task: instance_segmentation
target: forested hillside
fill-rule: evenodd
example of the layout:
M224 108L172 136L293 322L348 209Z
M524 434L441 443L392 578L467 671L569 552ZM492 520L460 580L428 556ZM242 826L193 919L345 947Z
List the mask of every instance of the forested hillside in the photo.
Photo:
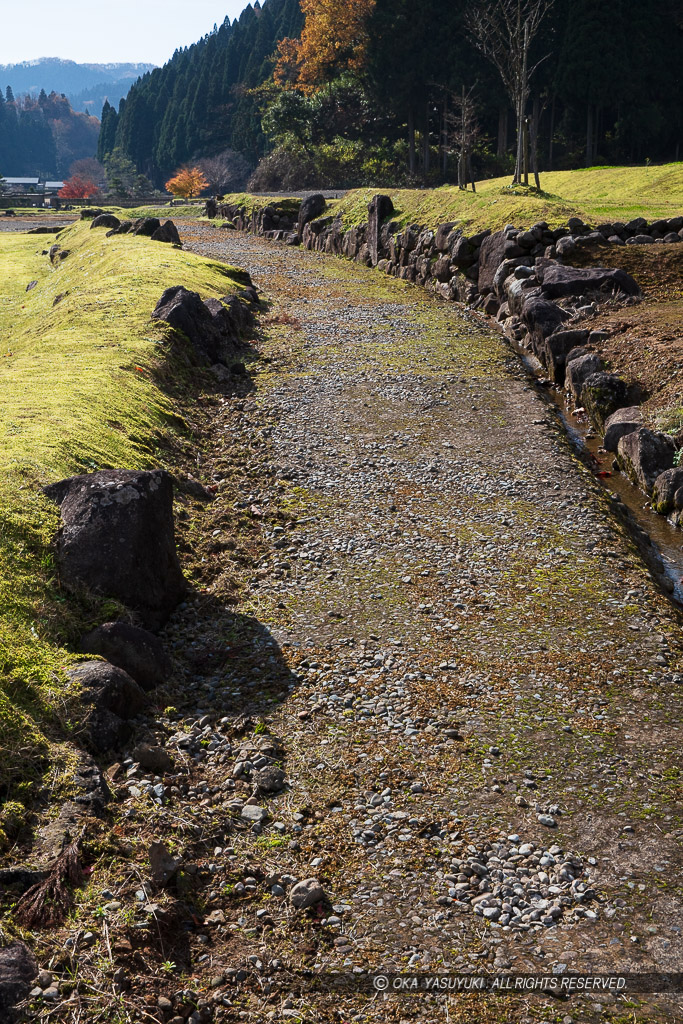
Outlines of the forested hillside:
M279 39L299 33L302 23L298 0L266 0L262 8L257 4L248 6L236 22L228 20L193 46L177 51L166 65L143 76L116 111L108 104L104 106L98 155L101 160L118 147L137 165L138 170L159 182L180 164L194 157L214 154L227 148L238 150L254 164L268 147L260 126L259 99L248 92L272 75L274 54Z
M48 96L43 89L37 98L29 95L16 99L8 86L4 95L0 91L0 172L6 176L36 175L65 177L72 162L95 155L99 129L99 120L86 114L74 112L66 96L51 92Z
M464 152L476 177L505 173L514 165L518 118L526 118L539 169L559 169L608 163L645 163L679 159L683 124L683 11L680 0L590 0L522 0L523 18L540 13L528 55L529 85L522 112L513 110L511 44L505 37L497 53L490 25L477 32L477 10L500 20L517 9L517 0L461 3L450 0L267 0L263 6L247 7L237 23L228 22L193 46L177 52L165 66L144 76L117 111L104 107L99 159L118 148L158 184L181 163L229 149L240 151L253 165L266 156L253 183L258 187L377 184L384 182L457 180Z

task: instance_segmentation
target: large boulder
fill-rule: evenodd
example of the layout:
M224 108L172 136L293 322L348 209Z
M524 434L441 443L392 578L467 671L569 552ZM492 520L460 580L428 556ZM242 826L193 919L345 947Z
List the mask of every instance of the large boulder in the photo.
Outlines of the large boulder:
M246 296L227 295L219 299L208 299L204 303L212 318L214 329L230 344L236 347L240 346L239 333L253 325L254 319L251 304L252 300Z
M123 220L117 228L113 228L106 232L106 237L129 233L132 229L134 223L130 220Z
M151 237L161 226L158 218L140 218L133 223L132 234Z
M175 547L173 513L173 488L171 475L164 471L137 471L116 469L70 478L45 488L46 494L60 506L62 526L55 540L57 562L62 582L71 589L85 589L119 601L137 612L145 628L158 629L187 592Z
M557 331L569 317L568 313L556 304L548 301L539 296L535 288L532 293L525 296L522 318L528 330L531 348L540 358L543 354L545 339Z
M633 482L648 494L652 491L655 482L662 473L673 467L675 449L672 439L666 435L642 427L622 437L618 442L617 457L620 467Z
M96 228L119 229L121 221L115 215L104 213L96 216L92 221L90 226L91 230Z
M17 1019L16 1006L28 996L32 983L38 974L38 967L32 952L23 942L15 941L0 949L0 1020L5 1024L12 1024Z
M518 266L527 266L529 263L529 257L519 257L517 258L504 260L499 266L495 273L493 280L492 289L499 301L504 301L506 296L505 289L505 284L507 280L514 272Z
M86 745L97 755L118 748L129 739L132 730L128 720L140 712L148 704L144 692L126 672L105 661L88 661L66 671L71 684L77 690L78 706L84 708L79 724L79 731Z
M637 430L643 425L642 413L639 406L629 406L619 409L607 418L604 425L604 435L603 446L607 451L616 452L619 440L627 434Z
M174 244L181 245L181 240L177 228L172 220L166 220L164 224L159 226L151 235L151 240Z
M557 255L560 259L573 255L577 247L576 238L572 235L567 235L558 239L555 245L555 250Z
M618 409L628 405L628 388L625 381L614 374L599 371L592 374L585 380L581 393L581 401L583 406L593 422L603 429L606 419Z
M594 352L589 352L585 355L568 361L566 366L565 383L566 390L570 392L575 402L579 402L584 383L592 374L601 370L603 365L600 356Z
M303 230L306 224L321 217L326 207L326 201L324 196L320 193L316 193L308 196L302 201L299 210L297 225L297 231L299 239L303 239Z
M160 640L152 633L123 621L107 622L82 637L81 648L85 653L98 655L124 671L135 680L142 689L150 690L164 683L172 673L172 664Z
M589 292L612 292L619 291L629 296L640 295L640 290L634 279L624 271L616 269L592 268L578 268L557 263L550 263L544 267L542 285L544 297L552 299L585 294Z
M448 222L440 225L437 229L435 237L435 247L438 252L445 253L449 252L456 239L453 232L455 226L455 222Z
M394 213L393 203L390 197L385 195L375 195L368 206L368 220L367 239L372 265L376 266L380 258L381 252L381 229L383 222Z
M240 345L239 336L240 324L236 322L235 311L232 307L235 296L226 296L224 300L211 299L203 302L199 294L179 286L173 286L163 293L152 314L152 319L166 322L175 331L185 336L190 343L196 361L201 365L213 365L217 363L229 365L235 360ZM247 315L240 311L240 317Z
M504 287L505 297L511 312L517 315L521 315L525 309L526 305L534 299L541 297L540 289L536 277L530 278L518 277L513 274L506 279Z
M666 470L657 477L653 485L652 504L655 511L660 514L667 515L675 509L683 509L683 467L674 467Z
M573 349L582 346L588 338L589 331L585 330L558 330L545 339L544 350L544 360L551 379L560 385L564 383L567 356Z
M91 219L99 216L103 214L104 210L100 208L83 208L80 212L80 219L82 220Z
M506 258L506 245L508 240L505 232L501 231L490 235L482 241L479 256L478 291L483 295L488 294L493 288L495 275L500 265ZM525 255L520 251L520 255Z
M474 247L469 239L460 234L453 242L450 256L452 264L457 268L464 270L473 267L476 260Z

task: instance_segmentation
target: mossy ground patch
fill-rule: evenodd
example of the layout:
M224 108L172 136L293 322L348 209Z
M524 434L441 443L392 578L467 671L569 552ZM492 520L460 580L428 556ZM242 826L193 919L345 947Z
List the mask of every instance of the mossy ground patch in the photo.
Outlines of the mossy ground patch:
M71 253L54 267L42 253L43 238L22 234L0 233L0 461L0 792L4 797L13 783L39 767L51 741L60 736L65 694L59 670L75 656L68 649L95 610L92 606L66 600L57 585L50 543L58 523L57 509L41 494L41 485L69 475L109 467L144 468L172 463L173 441L182 425L175 399L163 383L169 379L169 345L161 327L150 322L150 315L164 288L180 283L208 298L235 290L229 267L146 239L126 235L109 238L86 222L73 225L59 235L58 243Z
M626 167L597 167L568 171L544 172L541 176L541 192L522 186L510 187L510 176L477 182L477 193L461 191L454 185L433 189L394 189L381 186L350 190L341 199L328 201L326 215L340 214L346 227L367 222L367 206L374 195L381 191L391 196L395 209L393 219L401 225L416 223L435 228L438 224L452 221L469 234L488 228L496 231L508 223L527 227L538 220L546 220L553 227L565 223L570 216L579 216L590 222L627 221L640 216L650 219L675 216L683 212L683 161L662 166ZM244 193L225 197L227 202L245 206L248 213L274 203L272 198Z

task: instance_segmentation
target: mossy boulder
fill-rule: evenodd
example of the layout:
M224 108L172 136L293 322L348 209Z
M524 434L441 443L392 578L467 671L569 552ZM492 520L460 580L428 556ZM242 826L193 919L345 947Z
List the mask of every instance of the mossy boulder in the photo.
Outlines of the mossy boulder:
M600 356L595 352L586 352L584 355L567 360L565 379L566 388L571 394L576 402L580 402L584 383L591 375L601 370L603 365Z
M626 435L619 440L617 450L618 463L627 476L646 493L650 494L658 477L667 470L672 469L675 451L672 439L666 435L642 427Z
M150 690L164 683L171 675L172 665L161 641L152 633L124 621L107 622L82 637L81 647L84 652L101 656L115 666L126 672L145 690Z
M544 361L550 377L554 382L560 384L564 383L567 356L572 349L582 346L588 338L588 330L558 330L545 339L544 352Z
M320 217L324 211L326 206L326 201L324 196L320 192L306 197L302 202L298 210L297 231L299 238L303 238L303 230L306 224Z
M181 240L176 226L172 220L167 220L155 230L150 237L154 241L158 241L177 245L181 245Z
M60 579L71 590L84 589L119 601L136 612L145 626L152 629L160 628L187 591L175 548L173 513L173 488L171 475L164 471L106 470L87 475L73 477L47 487L44 493L60 506L62 526L54 540Z
M640 406L628 406L619 409L605 420L603 447L608 451L616 452L619 440L627 434L637 430L643 425L642 414Z
M91 229L104 228L116 230L120 227L120 220L113 214L104 213L95 217L90 224Z
M672 467L659 474L654 483L652 498L652 507L658 514L667 515L673 511L683 509L683 467Z
M219 299L202 300L200 295L181 286L174 286L163 293L152 314L152 319L166 322L172 329L185 337L191 345L193 356L200 366L220 364L230 366L235 360L241 347L240 334L254 323L253 307L259 304L258 295L247 275L247 286L236 293L226 295Z
M590 418L600 429L604 428L605 421L620 408L628 404L628 387L625 381L614 374L603 372L594 372L586 379L581 390L581 402Z
M97 755L118 749L130 736L132 731L128 721L144 708L147 702L143 691L126 672L105 661L88 661L68 670L67 676L75 689L79 708L78 733L87 747Z

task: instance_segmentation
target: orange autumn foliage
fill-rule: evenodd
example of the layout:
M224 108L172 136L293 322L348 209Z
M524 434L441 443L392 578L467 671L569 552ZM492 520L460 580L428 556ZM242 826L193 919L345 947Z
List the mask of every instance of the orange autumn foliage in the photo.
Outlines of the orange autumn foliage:
M58 196L65 199L86 199L98 193L98 186L90 180L79 175L75 175L67 180L59 191Z
M165 188L175 196L182 198L191 198L196 196L209 187L209 184L202 172L198 167L193 167L189 168L183 168L176 172L174 176L165 183Z
M284 39L279 44L279 58L274 73L275 83L286 88L297 88L309 96L343 71L360 71L364 67L368 41L367 20L374 8L376 0L300 0L301 9L306 18L300 39Z

